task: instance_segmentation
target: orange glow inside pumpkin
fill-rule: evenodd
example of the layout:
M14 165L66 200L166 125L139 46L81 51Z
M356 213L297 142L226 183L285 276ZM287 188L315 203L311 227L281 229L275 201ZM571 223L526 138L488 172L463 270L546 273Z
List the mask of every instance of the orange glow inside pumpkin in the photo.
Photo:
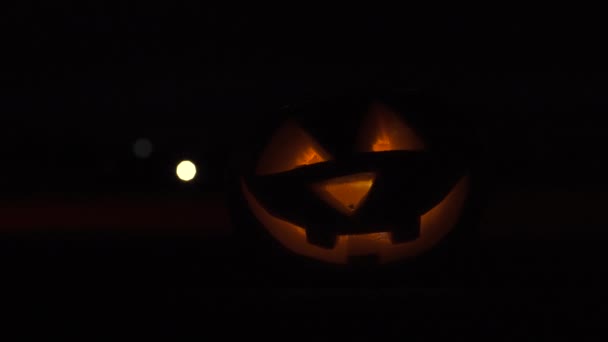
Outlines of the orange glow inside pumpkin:
M327 161L332 159L331 155L324 150L310 135L293 122L288 122L281 127L271 139L266 148L262 153L256 169L257 175L265 175L278 173L288 171L302 166L314 164Z
M361 173L358 174L335 178L313 185L313 189L320 197L337 210L346 215L352 215L359 208L366 198L373 185L375 178L375 173Z
M315 147L310 146L306 149L301 155L297 157L296 162L296 167L298 166L309 165L318 163L326 161L328 159L321 156Z
M376 152L383 151L389 151L393 150L392 144L391 143L391 139L389 139L385 131L381 131L375 142L372 145L372 151Z
M417 151L426 149L423 141L414 130L410 127L391 109L383 105L376 104L371 107L367 118L363 123L359 140L359 149L363 152L376 152L402 150L409 151Z
M410 242L395 243L391 241L389 232L352 235L339 235L335 248L327 249L308 243L305 229L289 222L273 216L264 208L249 190L243 179L241 185L245 198L253 214L272 236L294 253L331 263L342 264L348 263L349 256L374 254L378 256L380 264L416 256L430 249L449 233L458 220L468 193L468 176L464 176L441 202L421 217L421 229L419 238Z

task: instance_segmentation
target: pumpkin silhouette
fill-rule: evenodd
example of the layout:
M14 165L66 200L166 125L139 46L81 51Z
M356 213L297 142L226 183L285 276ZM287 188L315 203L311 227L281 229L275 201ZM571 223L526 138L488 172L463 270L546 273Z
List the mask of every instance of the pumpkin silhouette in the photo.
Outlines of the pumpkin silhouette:
M457 226L469 198L471 178L469 149L457 128L448 119L430 115L421 106L422 102L408 102L407 97L375 96L342 97L285 110L282 116L258 132L258 137L251 139L239 169L238 188L246 209L269 236L291 253L331 264L355 264L363 261L383 264L413 258L433 249Z

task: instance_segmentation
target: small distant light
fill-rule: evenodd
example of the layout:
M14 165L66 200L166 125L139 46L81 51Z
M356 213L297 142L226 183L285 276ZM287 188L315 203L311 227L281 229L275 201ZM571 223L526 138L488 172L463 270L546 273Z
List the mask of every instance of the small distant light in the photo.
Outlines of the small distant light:
M188 160L185 160L180 162L177 166L176 171L177 177L181 180L186 182L191 181L195 177L197 172L195 164Z
M144 159L148 158L152 154L153 148L153 146L150 140L143 138L136 140L134 144L133 145L133 152L137 158Z

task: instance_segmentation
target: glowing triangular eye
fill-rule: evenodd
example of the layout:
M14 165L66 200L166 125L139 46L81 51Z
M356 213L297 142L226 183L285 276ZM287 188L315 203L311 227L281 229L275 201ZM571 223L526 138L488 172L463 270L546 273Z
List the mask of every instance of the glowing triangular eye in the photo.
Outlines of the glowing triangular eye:
M314 185L313 189L320 197L337 210L346 215L353 215L363 203L372 188L375 178L375 173L361 173L352 175L341 177L331 179Z
M256 172L259 175L265 175L278 173L288 171L303 166L310 165L330 160L333 158L315 141L315 139L293 122L288 122L280 127L271 139L262 154L257 165Z
M414 130L410 127L391 109L383 105L376 104L371 106L367 119L363 122L360 134L358 147L360 152L376 152L401 150L410 151L425 150L425 145L423 141Z

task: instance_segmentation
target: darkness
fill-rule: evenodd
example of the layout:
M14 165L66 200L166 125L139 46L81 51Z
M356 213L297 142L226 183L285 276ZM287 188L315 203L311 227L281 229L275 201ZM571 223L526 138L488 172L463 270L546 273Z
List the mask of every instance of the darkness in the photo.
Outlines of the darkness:
M301 325L317 336L339 329L335 316L363 330L354 334L374 338L377 330L395 335L468 330L509 338L537 334L562 335L556 329L569 328L575 336L593 336L602 319L588 303L602 298L608 274L604 265L608 167L605 161L605 114L608 110L606 57L602 50L605 31L602 18L546 15L509 16L499 13L453 16L377 7L354 8L213 8L201 2L112 7L93 2L87 5L20 5L5 12L0 91L0 251L8 313L27 330L50 335L65 331L68 320L89 334L125 329L153 334L180 331L199 337L213 332L231 333L217 327L227 323L245 327L258 336L293 334ZM272 114L285 106L370 88L413 89L430 94L463 113L471 123L480 147L480 169L485 178L476 271L459 276L464 283L408 284L400 278L386 287L370 282L322 286L321 274L306 284L294 284L248 267L248 257L235 242L229 209L232 160ZM192 159L200 170L191 184L178 181L173 170L181 159ZM138 138L149 138L154 148L149 159L136 159L131 148Z

